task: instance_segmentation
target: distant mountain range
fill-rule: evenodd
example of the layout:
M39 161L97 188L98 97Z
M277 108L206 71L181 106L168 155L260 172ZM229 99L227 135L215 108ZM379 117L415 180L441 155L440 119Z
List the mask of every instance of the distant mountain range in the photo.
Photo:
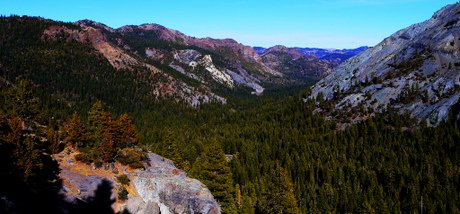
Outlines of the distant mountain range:
M354 49L333 49L311 48L306 48L296 47L288 48L288 49L297 51L308 57L310 56L314 56L319 59L321 60L325 60L334 63L339 64L348 59L368 49L370 47L366 46L362 46ZM253 47L253 49L260 55L262 55L268 50L272 48L257 47Z
M263 63L273 69L279 71L289 77L296 79L303 79L308 78L314 80L318 80L323 77L330 73L335 65L336 67L336 62L326 61L328 60L322 60L312 55L306 55L301 52L297 49L278 45L264 50L260 55Z
M420 120L426 121L428 125L437 125L448 118L450 112L453 112L453 117L460 118L460 3L444 7L433 15L431 19L398 31L374 47L369 49L341 64L329 75L314 85L311 97L318 101L318 111L332 118L344 123L356 122L367 118L377 113L391 109L402 114L407 114Z

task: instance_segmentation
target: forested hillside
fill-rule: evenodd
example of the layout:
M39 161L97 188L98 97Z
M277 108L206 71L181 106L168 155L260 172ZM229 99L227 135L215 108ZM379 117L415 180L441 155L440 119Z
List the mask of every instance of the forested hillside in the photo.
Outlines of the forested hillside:
M458 197L459 179L460 132L457 122L451 121L435 128L406 129L413 126L413 121L409 118L400 116L390 110L374 119L350 127L344 131L338 131L333 123L325 121L323 117L311 113L315 107L312 103L302 103L300 97L294 96L286 99L260 100L261 104L254 107L244 107L232 109L206 110L172 126L174 134L182 158L186 158L193 166L202 163L194 158L208 145L220 144L224 149L225 153L233 155L230 162L234 185L237 192L237 203L241 213L278 213L280 209L287 213L297 213L286 211L292 207L299 207L302 213L327 212L409 212L413 211L434 212L458 212L460 202ZM160 151L164 147L160 141L152 150ZM275 212L266 207L277 207ZM187 121L197 121L189 126ZM274 191L281 195L273 195Z
M339 212L409 212L413 210L454 213L459 211L459 199L460 133L458 121L449 121L436 128L430 128L406 129L413 126L411 119L396 115L390 110L374 119L350 127L343 131L337 130L335 124L327 121L321 116L310 113L315 107L312 101L302 102L302 96L297 95L281 98L273 94L269 97L241 100L239 104L225 106L219 105L204 106L200 109L156 109L155 113L139 112L133 118L140 130L139 143L141 147L171 158L177 165L205 183L222 206L224 213L277 213L281 210L285 213ZM2 103L6 131L11 125L17 111L25 124L30 124L31 120L40 121L37 115L44 113L28 89L14 93L25 93L25 102L16 103L17 107L12 107L9 97L12 89L4 89L7 103ZM50 143L61 140L73 144L72 138L90 135L68 134L52 127L64 129L77 123L86 134L91 134L93 117L89 117L89 122L78 122L77 116L68 115L65 124L52 119L52 115L47 115L48 120L32 126L35 133L43 136L41 126L48 126L48 133L58 133ZM104 139L96 141L83 137L89 144L78 146L84 151L104 152L95 156L97 161L113 161ZM53 148L52 144L44 148L39 141L29 141L27 137L20 141L9 140L10 131L3 132L4 146L23 141L27 147L19 151L39 155L42 149ZM41 178L28 173L33 171L17 171L24 181L34 181ZM38 171L47 163L33 161L34 165ZM97 103L90 111L90 115L100 111ZM103 117L116 124L110 115L102 112ZM101 137L111 133L110 129L104 128ZM137 142L136 138L122 138L130 140L124 142ZM119 121L127 120L122 114ZM19 158L24 156L11 156L11 158ZM95 150L85 150L94 146ZM28 155L24 157L40 157ZM216 170L221 171L215 175Z

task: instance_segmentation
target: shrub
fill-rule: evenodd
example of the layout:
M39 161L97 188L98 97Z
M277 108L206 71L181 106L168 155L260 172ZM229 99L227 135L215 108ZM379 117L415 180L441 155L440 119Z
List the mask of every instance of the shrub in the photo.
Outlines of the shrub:
M124 185L128 185L130 181L127 175L125 174L121 175L116 177L119 183L123 184Z
M77 161L80 161L84 163L89 164L93 162L93 161L90 155L86 153L80 153L75 156L75 157Z
M101 168L103 164L104 163L100 160L98 159L94 161L94 164L96 168Z
M125 148L120 150L119 150L117 154L117 159L120 163L124 165L128 165L133 168L143 168L143 163L142 163L145 158L145 154L142 150L133 148Z
M128 192L122 185L118 191L118 199L123 201L128 199Z

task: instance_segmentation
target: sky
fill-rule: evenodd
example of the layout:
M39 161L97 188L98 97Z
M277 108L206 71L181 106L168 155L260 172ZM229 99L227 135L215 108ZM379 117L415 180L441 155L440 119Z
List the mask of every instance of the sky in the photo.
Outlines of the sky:
M457 2L456 0L123 0L0 0L0 15L18 15L39 16L55 20L72 22L83 19L88 19L103 23L111 27L116 28L125 25L137 25L145 23L156 23L172 29L178 30L188 35L196 37L231 38L246 45L268 47L276 45L283 45L291 47L351 48L367 45L371 46L375 45L398 30L428 19L443 6Z

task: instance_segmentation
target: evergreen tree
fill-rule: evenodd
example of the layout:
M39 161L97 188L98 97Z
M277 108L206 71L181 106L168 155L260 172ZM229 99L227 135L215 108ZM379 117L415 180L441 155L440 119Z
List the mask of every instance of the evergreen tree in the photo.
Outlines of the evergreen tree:
M31 122L34 117L39 113L39 102L38 98L34 95L31 84L28 81L22 80L17 84L17 87L11 87L3 92L5 100L4 99L5 105L2 107L6 107L6 111L10 114L14 115L18 115L23 121L27 122Z
M197 159L194 164L191 171L192 175L204 183L209 189L212 193L215 199L218 201L222 208L222 213L236 213L235 191L232 180L232 174L224 153L222 149L217 142L212 142L205 150Z
M101 130L103 123L106 119L105 117L108 117L107 112L104 112L104 106L102 102L100 101L96 101L92 106L88 113L89 127L89 131L90 131L92 135L93 141L96 141L96 139L100 138Z
M114 121L112 116L109 113L103 112L102 122L102 126L100 128L100 143L98 149L97 147L98 154L103 162L112 162L117 152L117 132L116 121Z
M16 146L16 150L14 152L14 156L16 160L16 168L23 176L24 182L31 182L31 179L39 173L43 167L42 159L41 161L42 156L40 152L36 147L36 143L29 138L25 138L25 139L20 141L20 143Z
M122 148L127 147L133 146L137 144L138 140L137 132L133 122L131 118L130 118L128 114L125 113L119 116L117 127L118 129L119 138L120 142L117 146Z
M274 170L267 176L262 180L266 183L263 184L264 188L262 197L259 202L259 209L268 214L299 214L300 212L294 192L294 186L285 169L283 169L277 162Z
M164 135L163 143L164 143L163 155L167 158L172 160L176 167L181 169L185 171L189 171L190 169L190 165L188 161L183 158L180 150L178 146L179 143L176 138L174 134L170 129L166 129Z
M61 137L59 133L59 131L55 131L54 129L50 127L47 131L46 134L48 140L49 146L49 150L51 153L52 154L56 154L60 152L61 150Z
M65 123L63 127L64 139L64 143L68 143L73 145L77 148L82 145L83 145L89 140L89 136L85 126L84 125L81 121L79 116L75 113L74 113L70 119Z

